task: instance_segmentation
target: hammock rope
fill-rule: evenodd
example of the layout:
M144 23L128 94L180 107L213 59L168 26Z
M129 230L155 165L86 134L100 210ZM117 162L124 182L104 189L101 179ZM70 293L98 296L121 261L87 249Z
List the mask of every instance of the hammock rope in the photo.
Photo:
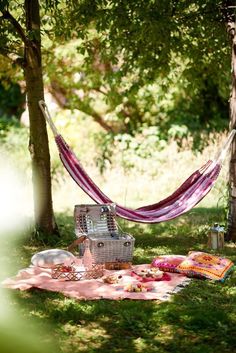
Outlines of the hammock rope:
M109 203L114 203L116 206L116 211L117 215L127 220L142 223L157 223L167 221L175 218L185 213L191 209L207 195L215 183L220 172L222 163L231 144L236 134L236 130L232 130L227 138L225 143L215 159L210 160L197 170L178 187L176 191L166 198L156 203L135 209L128 208L120 205L114 202L106 195L99 188L93 181L87 173L74 153L57 130L50 115L50 113L44 101L40 101L39 104L41 110L53 133L58 149L61 161L68 172L81 189L92 199L98 204Z

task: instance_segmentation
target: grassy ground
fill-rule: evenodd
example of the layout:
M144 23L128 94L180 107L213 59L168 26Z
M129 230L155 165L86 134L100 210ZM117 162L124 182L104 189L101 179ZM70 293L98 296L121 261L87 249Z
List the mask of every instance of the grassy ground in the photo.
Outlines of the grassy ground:
M173 296L170 302L161 303L157 301L110 301L106 300L94 301L78 301L66 298L59 294L35 289L25 292L3 290L7 295L11 308L18 317L17 321L20 328L19 320L27 321L29 325L34 326L37 330L37 339L46 346L43 351L47 353L47 344L54 342L54 352L70 353L75 352L172 352L217 353L236 352L236 274L232 274L224 284L194 279L189 286ZM159 254L185 254L190 250L211 251L206 247L208 226L215 221L221 221L223 212L217 208L196 208L187 214L171 222L148 226L121 222L122 228L133 234L136 239L136 243L133 263L149 263L153 257ZM10 250L15 260L15 267L20 268L29 264L32 253L42 248L35 240L30 240L26 237L15 243ZM63 238L54 245L65 248L73 237L73 220L71 216L64 213L57 215ZM234 244L228 243L220 253L236 261L236 248ZM12 258L5 256L5 263L12 264ZM11 269L12 274L16 269Z

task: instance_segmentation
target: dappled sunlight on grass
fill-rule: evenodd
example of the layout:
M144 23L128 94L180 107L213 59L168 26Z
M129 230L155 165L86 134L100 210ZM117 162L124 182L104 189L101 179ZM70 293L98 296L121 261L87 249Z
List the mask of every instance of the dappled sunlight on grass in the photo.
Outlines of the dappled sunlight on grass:
M235 345L235 339L231 332L236 323L235 300L236 273L233 273L224 284L198 280L192 280L190 285L174 296L170 302L161 303L157 301L110 301L106 300L94 301L78 301L67 298L60 294L34 289L28 292L14 292L12 302L20 306L20 314L34 320L37 326L43 328L46 324L50 329L50 333L39 333L47 340L51 334L56 339L61 350L66 353L79 352L133 352L137 353L156 352L166 353L171 351L180 352L206 352L213 353L232 352ZM207 235L210 225L216 221L222 221L222 211L217 208L209 209L198 208L173 221L154 225L143 225L120 221L122 229L129 232L135 236L136 242L134 254L134 263L149 263L156 256L162 254L186 254L191 250L202 250L214 253L207 246ZM58 223L61 228L62 237L58 243L59 247L65 247L74 236L74 224L73 217L69 211L57 215ZM34 243L25 245L16 251L23 256L22 261L28 262L30 254L38 248ZM227 256L236 262L235 244L227 243L224 249L217 253Z
M87 352L91 349L99 349L103 346L104 342L111 340L113 338L108 334L107 334L105 330L100 323L95 322L91 322L84 327L81 324L79 327L69 323L66 323L63 327L64 334L70 337L66 344L67 345L63 345L63 350L67 350L68 352L72 352L77 350L78 346L84 346L81 351Z

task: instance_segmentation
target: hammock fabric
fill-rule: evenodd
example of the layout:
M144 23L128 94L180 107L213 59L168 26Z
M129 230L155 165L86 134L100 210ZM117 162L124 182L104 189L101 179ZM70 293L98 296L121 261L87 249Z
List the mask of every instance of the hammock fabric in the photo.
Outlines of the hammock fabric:
M199 169L194 172L173 194L157 203L141 207L135 210L116 204L116 211L117 215L127 220L142 223L157 223L167 221L175 218L185 213L191 209L197 204L206 196L213 186L220 172L222 161L235 135L236 130L232 130L219 157L215 161L210 160ZM97 204L114 203L109 197L104 194L88 175L75 155L63 138L57 131L53 123L46 105L42 100L38 103L54 134L61 160L67 171L84 192L94 200Z

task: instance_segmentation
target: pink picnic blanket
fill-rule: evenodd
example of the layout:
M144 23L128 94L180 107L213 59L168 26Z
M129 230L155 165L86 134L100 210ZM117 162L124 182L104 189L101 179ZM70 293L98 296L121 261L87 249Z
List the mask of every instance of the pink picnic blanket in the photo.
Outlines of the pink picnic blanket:
M99 299L104 299L119 300L123 299L146 300L156 300L156 299L164 301L169 299L172 294L177 292L189 283L190 279L180 274L174 273L169 273L163 276L163 280L153 281L151 283L151 290L146 292L128 292L125 288L130 284L136 284L140 281L132 276L132 272L137 270L149 268L151 265L135 265L130 270L110 271L105 270L105 276L112 274L113 275L122 275L121 280L115 284L110 284L104 283L103 278L77 281L67 281L63 279L52 279L51 274L51 269L47 269L33 266L19 271L16 277L6 279L2 282L2 286L6 288L25 290L32 288L37 288L45 290L63 293L66 296L78 299L92 300Z

